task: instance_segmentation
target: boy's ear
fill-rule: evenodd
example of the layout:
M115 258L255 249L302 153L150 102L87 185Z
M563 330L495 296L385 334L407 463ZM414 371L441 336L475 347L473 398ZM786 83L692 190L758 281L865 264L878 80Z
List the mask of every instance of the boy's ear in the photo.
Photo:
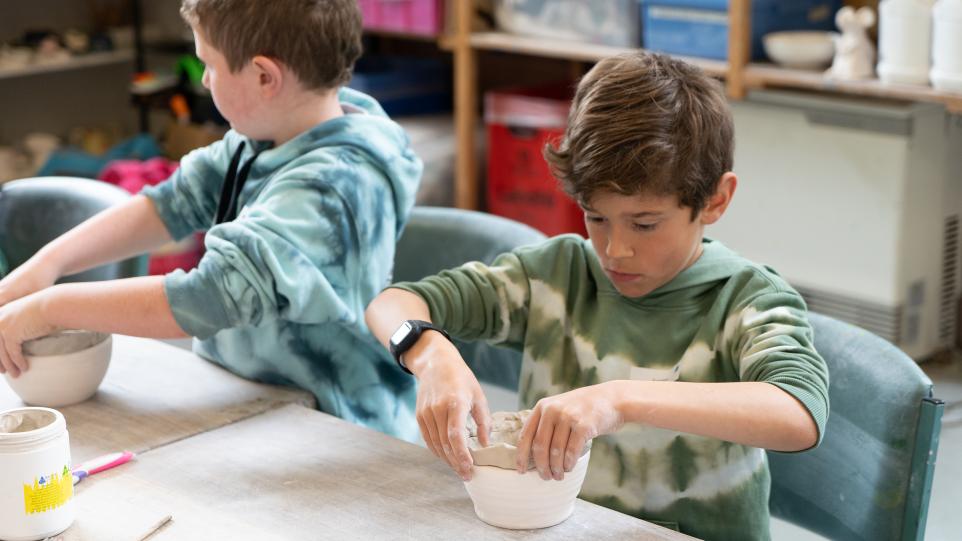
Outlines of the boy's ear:
M255 71L257 77L261 95L266 98L272 97L279 93L282 87L284 80L284 71L281 65L277 61L265 56L259 55L251 58L251 64Z
M700 214L700 220L705 225L712 224L719 220L726 210L732 199L737 185L737 176L732 172L726 172L720 178L715 191Z

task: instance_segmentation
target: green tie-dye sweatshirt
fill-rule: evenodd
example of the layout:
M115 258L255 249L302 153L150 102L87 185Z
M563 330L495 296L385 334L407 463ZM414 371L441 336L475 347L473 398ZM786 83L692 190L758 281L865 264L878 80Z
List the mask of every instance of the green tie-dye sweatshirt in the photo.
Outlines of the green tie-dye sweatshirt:
M611 380L654 379L693 382L769 382L796 397L810 412L822 435L828 413L828 375L825 363L814 349L802 297L772 270L745 260L718 242L705 239L701 258L666 284L640 299L622 296L608 280L589 241L568 234L500 256L490 267L473 262L415 283L395 284L426 299L434 321L462 340L482 339L523 351L519 407L531 408L540 398ZM595 438L587 477L581 498L706 539L752 540L769 538L769 471L764 450L715 439L631 424L614 434Z

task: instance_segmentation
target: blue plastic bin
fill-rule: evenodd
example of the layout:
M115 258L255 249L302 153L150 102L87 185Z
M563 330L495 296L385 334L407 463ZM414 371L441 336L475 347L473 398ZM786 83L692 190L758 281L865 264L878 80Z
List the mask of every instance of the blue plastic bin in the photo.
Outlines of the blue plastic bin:
M452 108L452 75L450 63L439 59L401 56L364 56L356 63L352 80L347 86L370 95L376 99L390 116L416 115L449 112Z
M643 30L643 45L646 49L680 55L727 60L728 48L728 0L641 0L640 6ZM751 4L751 56L756 60L765 58L761 37L770 32L788 30L834 30L834 16L842 4L842 0L753 0Z

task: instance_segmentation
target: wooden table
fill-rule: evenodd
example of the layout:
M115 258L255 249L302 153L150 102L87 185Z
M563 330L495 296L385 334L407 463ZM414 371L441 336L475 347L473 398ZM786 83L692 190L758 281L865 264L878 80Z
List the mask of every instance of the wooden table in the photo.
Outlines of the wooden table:
M74 462L125 448L140 453L133 462L88 478L75 487L76 522L57 541L136 541L168 514L174 518L149 539L153 541L220 539L262 541L330 539L646 539L669 540L692 538L578 499L573 517L555 527L531 531L512 531L492 527L478 520L460 478L424 448L346 422L304 406L313 406L313 399L307 392L258 384L240 378L188 352L156 341L115 336L114 353L106 379L94 399L61 410L67 419ZM0 410L23 405L6 385L0 384Z
M515 531L495 528L477 520L470 500L459 478L426 449L297 405L290 405L150 451L131 463L87 479L77 486L78 521L63 536L63 541L135 540L160 519L170 514L174 519L152 537L150 541L227 539L238 540L389 539L580 539L607 540L642 539L677 540L689 537L578 499L573 517L557 526L541 530Z
M75 463L111 452L127 450L139 453L241 420L292 403L314 407L314 397L302 390L264 385L243 379L189 352L158 341L115 335L111 363L104 381L94 398L79 404L59 409L65 416L71 441L72 458ZM23 406L22 402L4 381L0 381L0 411Z

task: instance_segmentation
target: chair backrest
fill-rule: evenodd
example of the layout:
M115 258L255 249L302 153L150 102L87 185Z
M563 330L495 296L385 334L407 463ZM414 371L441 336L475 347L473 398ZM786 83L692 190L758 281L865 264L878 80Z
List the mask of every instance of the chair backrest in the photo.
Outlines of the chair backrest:
M478 212L438 207L415 207L397 246L394 273L394 281L413 281L471 261L490 263L499 255L520 246L539 242L545 239L545 235L526 225L504 218ZM480 380L515 391L518 387L521 356L519 352L503 348L497 348L482 342L465 343L459 342L458 347L466 361Z
M818 314L809 314L815 335L815 347L827 362L830 375L830 415L823 441L817 450L795 454L769 453L772 481L771 510L773 515L835 540L919 540L923 539L944 404L932 396L932 382L908 356L888 342L862 329Z
M104 209L127 200L129 196L126 192L114 186L94 180L65 177L40 177L12 181L0 186L0 249L10 270L22 264L47 243ZM106 265L64 278L62 282L96 281L144 275L147 269L146 257L139 257Z

